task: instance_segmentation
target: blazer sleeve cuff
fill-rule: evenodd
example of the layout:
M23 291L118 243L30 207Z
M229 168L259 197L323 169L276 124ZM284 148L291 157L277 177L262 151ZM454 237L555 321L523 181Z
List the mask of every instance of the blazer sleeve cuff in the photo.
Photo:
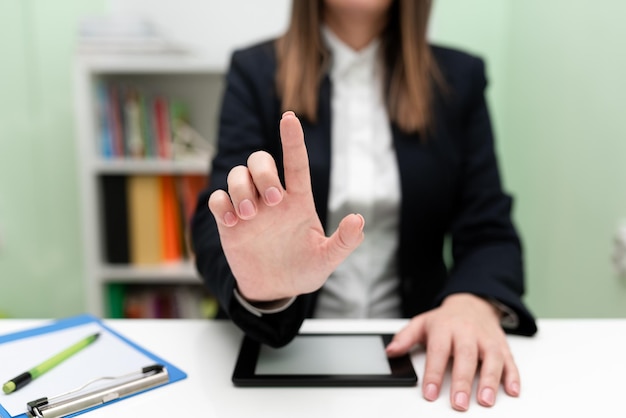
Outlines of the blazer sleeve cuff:
M488 300L500 313L500 320L501 326L505 329L510 330L514 330L518 328L520 323L519 317L515 311L508 306L502 303L495 299L489 298Z
M238 292L237 288L233 288L233 294L235 298L243 308L257 317L261 317L265 314L276 314L284 311L291 306L296 299L295 296L289 299L283 299L276 301L253 303L248 301Z

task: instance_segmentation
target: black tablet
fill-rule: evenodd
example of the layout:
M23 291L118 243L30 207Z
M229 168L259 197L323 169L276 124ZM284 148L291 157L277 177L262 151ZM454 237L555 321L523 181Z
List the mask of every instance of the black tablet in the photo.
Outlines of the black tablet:
M243 339L232 377L233 383L237 386L410 386L416 385L418 380L409 355L393 358L386 357L385 348L393 336L388 334L298 334L287 346L276 349L259 343L246 336Z

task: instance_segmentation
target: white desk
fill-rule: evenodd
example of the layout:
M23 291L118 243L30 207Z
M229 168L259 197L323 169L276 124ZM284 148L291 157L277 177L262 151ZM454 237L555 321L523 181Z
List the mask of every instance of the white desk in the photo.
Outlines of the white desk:
M510 398L500 391L495 408L485 408L478 405L473 397L469 412L461 413L452 410L449 403L448 380L444 384L441 398L434 403L422 399L421 386L405 388L235 388L230 380L242 333L227 321L179 320L108 320L108 325L188 373L187 379L96 410L84 415L91 418L148 416L153 417L231 417L235 418L320 417L457 417L462 416L501 417L551 417L590 416L597 417L626 417L626 320L539 320L539 335L532 338L510 336L509 341L522 376L522 395L518 398ZM349 321L308 320L301 332L365 332L395 332L404 324L403 320ZM0 334L40 325L45 321L31 320L0 320ZM412 357L420 380L423 374L424 353L418 350Z

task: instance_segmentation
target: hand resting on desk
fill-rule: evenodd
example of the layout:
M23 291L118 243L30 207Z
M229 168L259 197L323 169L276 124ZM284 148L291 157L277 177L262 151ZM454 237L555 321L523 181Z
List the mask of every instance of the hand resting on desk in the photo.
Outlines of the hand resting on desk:
M520 377L503 330L500 324L499 313L488 301L470 294L457 294L447 297L440 307L414 317L405 328L398 332L387 348L387 355L394 356L404 354L417 344L423 344L426 348L426 362L422 386L424 397L431 401L437 399L449 359L454 358L451 379L450 401L455 409L466 410L469 406L473 380L480 362L480 377L476 396L479 403L484 406L494 406L497 391L501 381L507 394L511 396L518 396L520 392Z

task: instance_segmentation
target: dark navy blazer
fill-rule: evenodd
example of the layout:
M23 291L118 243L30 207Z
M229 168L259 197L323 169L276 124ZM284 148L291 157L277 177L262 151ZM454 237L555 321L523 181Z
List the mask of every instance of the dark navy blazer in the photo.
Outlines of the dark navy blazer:
M519 318L519 327L508 332L531 336L537 329L534 319L521 301L524 290L522 248L511 218L512 199L503 192L495 154L492 130L484 93L486 82L483 60L462 52L433 46L432 51L447 84L445 92L438 94L435 105L435 121L433 133L425 141L416 134L406 134L392 124L393 143L397 154L401 185L400 242L397 262L401 283L402 315L411 317L438 306L447 295L460 292L467 292L500 301L515 311ZM192 236L197 268L210 291L218 298L222 311L250 336L273 346L284 345L294 337L305 317L312 316L317 293L300 296L288 309L280 313L257 317L243 308L232 295L235 281L222 250L216 224L207 204L210 193L217 189L227 190L227 173L236 165L244 164L253 151L265 150L274 156L282 174L282 154L279 130L281 107L275 84L276 59L273 42L266 42L234 53L227 76L219 123L218 152L212 163L209 187L200 194L192 225ZM327 76L321 84L317 124L302 120L310 162L314 201L322 224L326 224L331 155L330 134L332 120L330 106L331 82ZM448 267L444 261L444 239L451 237L453 263Z

